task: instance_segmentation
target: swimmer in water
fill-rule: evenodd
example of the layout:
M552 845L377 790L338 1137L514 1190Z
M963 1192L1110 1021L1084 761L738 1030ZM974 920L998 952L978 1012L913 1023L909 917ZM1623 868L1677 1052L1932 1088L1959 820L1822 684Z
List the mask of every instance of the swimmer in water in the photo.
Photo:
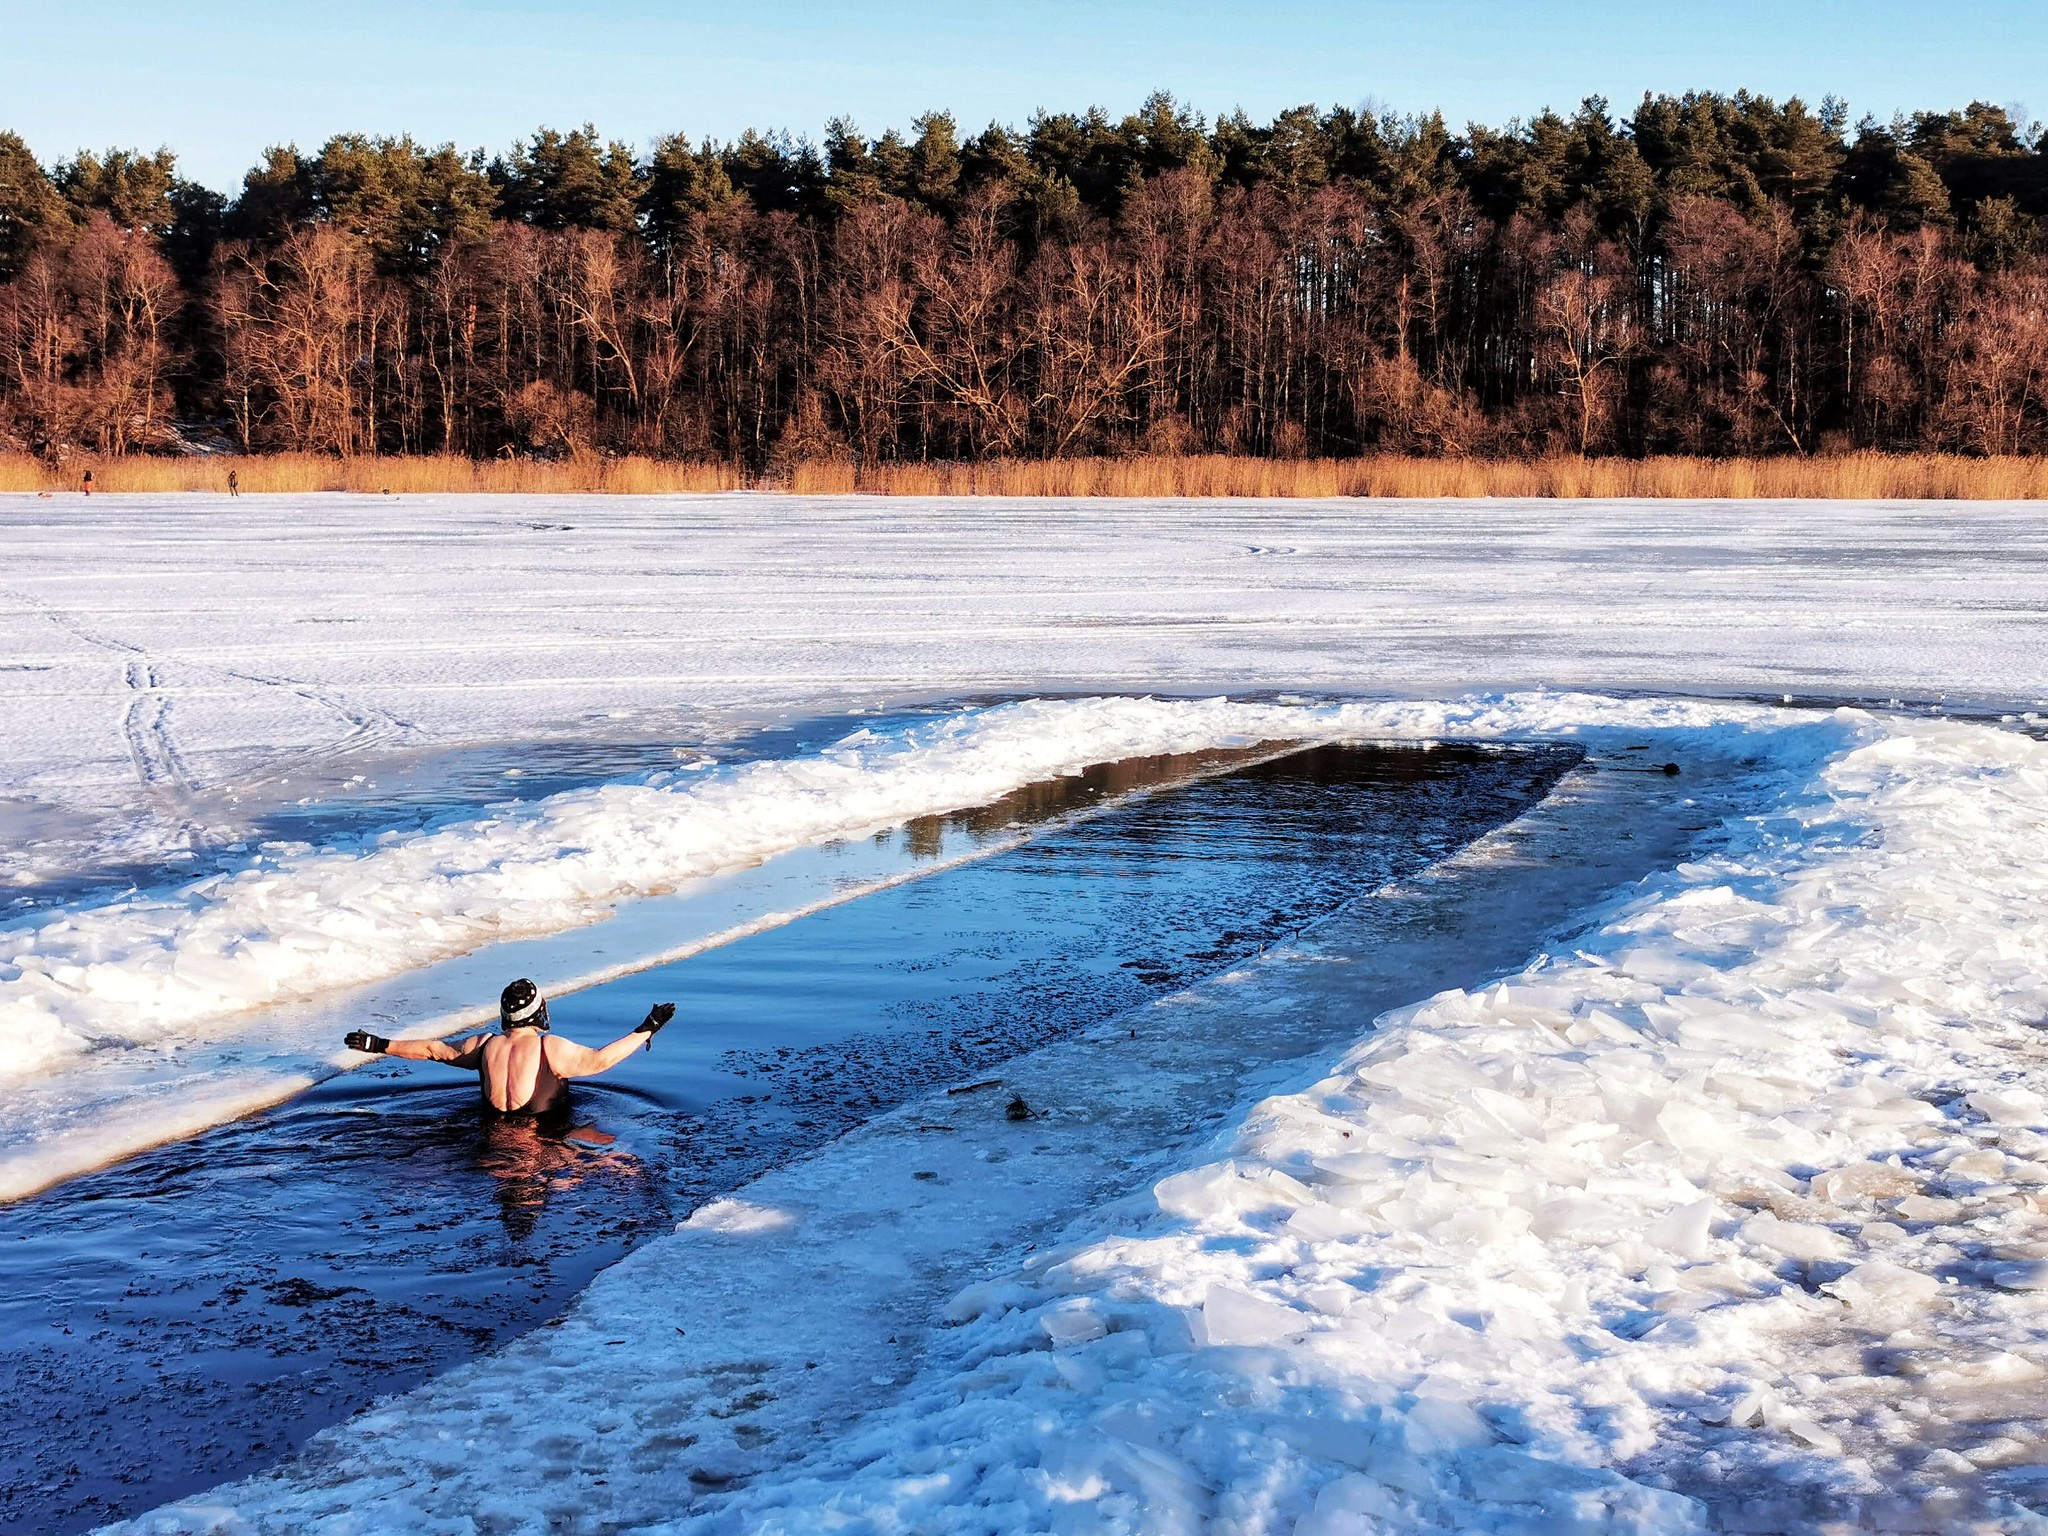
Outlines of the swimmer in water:
M506 987L501 997L501 1033L484 1033L453 1041L391 1040L360 1030L350 1032L343 1042L348 1049L412 1060L437 1062L478 1073L484 1101L490 1108L506 1113L545 1114L563 1103L569 1080L602 1074L644 1045L675 1016L673 1003L658 1003L632 1032L597 1050L549 1034L548 1006L531 980L521 979Z

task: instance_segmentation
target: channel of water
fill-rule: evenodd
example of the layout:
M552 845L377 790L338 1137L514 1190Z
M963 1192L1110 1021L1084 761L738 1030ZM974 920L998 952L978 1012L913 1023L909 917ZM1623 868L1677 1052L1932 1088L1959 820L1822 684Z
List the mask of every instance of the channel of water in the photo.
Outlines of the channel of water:
M601 1269L693 1207L929 1088L970 1084L1013 1056L1228 968L1519 815L1579 758L1574 747L1322 747L1251 761L1109 766L959 817L926 819L881 835L932 873L557 1000L555 1027L587 1043L621 1034L657 999L679 1003L677 1022L609 1077L577 1086L572 1116L551 1127L479 1117L473 1078L386 1061L323 1083L278 1108L148 1151L0 1211L0 1529L61 1536L261 1468L368 1403L546 1321Z

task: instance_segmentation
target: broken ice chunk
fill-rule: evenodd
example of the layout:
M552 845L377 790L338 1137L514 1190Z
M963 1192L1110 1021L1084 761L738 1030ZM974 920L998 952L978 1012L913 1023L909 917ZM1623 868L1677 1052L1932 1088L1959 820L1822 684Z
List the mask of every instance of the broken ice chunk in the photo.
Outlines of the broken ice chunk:
M1584 1241L1598 1234L1610 1234L1627 1230L1632 1224L1632 1213L1622 1206L1613 1202L1580 1196L1561 1196L1544 1202L1535 1210L1531 1230L1538 1239L1549 1240L1568 1237Z
M1273 1345L1307 1329L1310 1320L1293 1309L1225 1285L1212 1283L1206 1295L1201 1317L1204 1342L1215 1347Z
M1837 1279L1822 1285L1821 1289L1839 1297L1856 1311L1898 1311L1920 1306L1938 1294L1941 1285L1935 1278L1883 1260L1871 1260L1856 1266Z
M1992 1123L2004 1126L2048 1126L2048 1102L2038 1093L2022 1085L2008 1087L1980 1089L1968 1095L1965 1102Z
M1905 1220L1923 1222L1949 1222L1961 1217L1965 1208L1961 1201L1915 1194L1899 1200L1893 1206L1894 1211Z
M1809 1261L1841 1258L1851 1250L1848 1241L1828 1228L1814 1223L1781 1220L1771 1213L1763 1212L1745 1221L1740 1230L1742 1238L1753 1245L1765 1248L1790 1258Z
M1678 1207L1652 1222L1644 1229L1644 1237L1652 1244L1684 1259L1698 1261L1708 1257L1711 1223L1717 1208L1713 1199L1704 1199Z
M1774 1415L1766 1415L1769 1426L1827 1455L1839 1455L1843 1447L1840 1438L1806 1414L1789 1408L1782 1408Z
M1107 1332L1106 1323L1087 1301L1073 1301L1059 1304L1041 1313L1039 1320L1042 1329L1057 1347L1072 1347L1102 1338Z
M1915 1193L1919 1187L1919 1176L1895 1164L1871 1161L1850 1164L1814 1178L1809 1186L1814 1199L1838 1206L1899 1198Z
M2048 1291L2048 1262L2033 1261L1992 1266L1986 1272L1987 1278L1995 1285L2003 1289L2018 1291Z
M1275 1207L1299 1207L1313 1203L1316 1197L1308 1187L1277 1169L1229 1160L1169 1176L1154 1186L1155 1198L1163 1212L1197 1222L1242 1217L1252 1212Z

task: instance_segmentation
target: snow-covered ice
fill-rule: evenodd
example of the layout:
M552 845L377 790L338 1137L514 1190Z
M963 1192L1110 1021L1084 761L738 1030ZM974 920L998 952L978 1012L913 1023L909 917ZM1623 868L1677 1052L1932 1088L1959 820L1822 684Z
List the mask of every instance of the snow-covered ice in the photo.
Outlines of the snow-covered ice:
M1906 696L2038 711L2048 693L2048 539L2037 507L912 504L722 499L614 502L6 502L4 792L24 826L5 873L30 882L69 860L168 853L233 830L229 799L387 745L605 733L684 738L717 725L969 692L1304 690L1353 703L1066 697L975 711L796 758L592 789L360 846L271 850L244 871L16 921L0 983L15 1071L231 1034L238 1014L588 922L705 873L1118 756L1284 737L1573 737L1604 762L1416 896L1417 926L1369 954L1345 925L1004 1073L1046 1116L1019 1126L952 1101L916 1104L698 1215L603 1276L559 1324L327 1434L279 1471L134 1521L135 1530L815 1530L1658 1531L1851 1526L2037 1531L2048 1477L2048 1115L2048 746L2010 726L1713 701L1710 694ZM1613 753L1641 742L1686 764L1677 783L1612 774ZM1715 827L1682 852L1674 807Z
M1418 696L1528 686L1990 699L2034 709L2048 700L2048 663L2038 639L2048 592L2048 526L2032 504L922 501L735 496L658 498L327 497L0 498L0 881L35 882L87 849L114 863L234 840L255 809L349 777L393 748L546 738L684 739L791 713L987 691L1309 689Z

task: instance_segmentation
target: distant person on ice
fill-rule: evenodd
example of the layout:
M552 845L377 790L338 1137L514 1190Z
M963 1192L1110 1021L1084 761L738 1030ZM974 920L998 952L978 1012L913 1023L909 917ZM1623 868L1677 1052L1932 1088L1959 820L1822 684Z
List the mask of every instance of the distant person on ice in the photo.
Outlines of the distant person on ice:
M651 1040L675 1015L673 1003L658 1003L634 1030L599 1050L549 1035L548 1006L531 980L521 979L506 987L501 997L501 1034L479 1034L457 1041L391 1040L360 1030L350 1032L343 1042L348 1049L412 1060L437 1062L478 1073L485 1104L500 1112L543 1114L562 1105L569 1080L595 1076L612 1068Z

